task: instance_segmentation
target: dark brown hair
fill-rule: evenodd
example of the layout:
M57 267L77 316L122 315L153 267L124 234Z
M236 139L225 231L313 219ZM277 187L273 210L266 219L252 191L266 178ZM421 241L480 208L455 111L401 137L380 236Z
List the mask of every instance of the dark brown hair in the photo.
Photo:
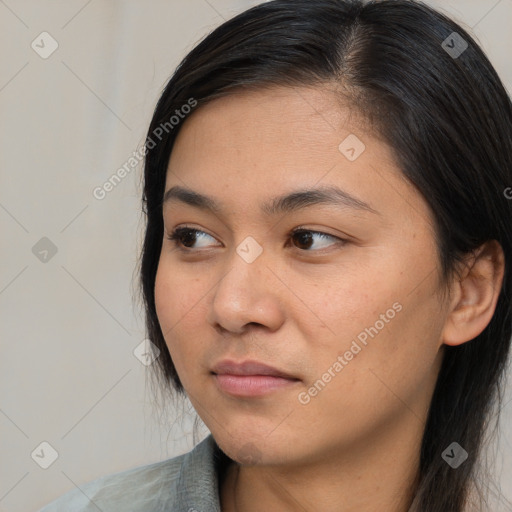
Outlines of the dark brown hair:
M512 226L511 203L504 195L504 190L512 185L512 109L510 99L494 68L471 36L452 20L420 2L404 0L361 1L357 0L277 0L261 4L223 23L187 54L166 86L158 102L147 134L143 192L143 210L147 218L140 271L148 337L162 353L153 366L162 389L183 391L160 328L155 309L154 284L163 238L162 202L168 162L176 136L185 121L169 126L169 119L193 98L197 109L216 98L245 87L320 85L338 83L345 99L376 124L379 135L391 146L405 177L418 188L434 214L441 275L446 284L463 258L489 240L497 240L504 250L506 266L504 280L494 316L484 331L473 340L456 347L447 346L431 404L421 448L420 479L411 510L425 512L462 512L468 504L469 488L474 484L482 496L478 511L483 509L483 491L490 481L484 477L477 486L478 460L494 406L499 407L511 336L511 276ZM455 440L469 453L469 459L457 469L452 469L440 455ZM165 135L155 139L167 122Z

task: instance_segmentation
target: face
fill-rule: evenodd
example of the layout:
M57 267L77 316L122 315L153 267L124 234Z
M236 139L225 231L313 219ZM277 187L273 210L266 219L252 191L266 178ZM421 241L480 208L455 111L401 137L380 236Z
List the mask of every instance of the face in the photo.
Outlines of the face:
M273 88L235 94L213 101L192 114L183 124L170 158L165 190L173 189L162 207L165 231L155 284L156 312L176 370L190 400L222 449L234 460L256 460L267 464L304 463L338 454L356 444L364 447L395 427L417 437L430 402L440 363L442 329L446 318L439 297L439 263L434 239L432 216L424 199L402 176L389 147L370 132L354 113L341 106L331 91L319 88ZM210 199L177 193L177 186ZM175 240L167 239L178 229Z

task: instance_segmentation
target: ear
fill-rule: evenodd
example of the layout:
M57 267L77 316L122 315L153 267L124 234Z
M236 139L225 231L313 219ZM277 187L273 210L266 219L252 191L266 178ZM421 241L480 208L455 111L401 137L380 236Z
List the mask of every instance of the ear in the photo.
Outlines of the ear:
M471 340L478 336L487 326L492 319L500 293L504 274L505 262L502 246L495 240L490 240L477 249L466 261L462 274L455 278L451 285L452 293L449 311L442 334L441 340L445 345L456 346Z

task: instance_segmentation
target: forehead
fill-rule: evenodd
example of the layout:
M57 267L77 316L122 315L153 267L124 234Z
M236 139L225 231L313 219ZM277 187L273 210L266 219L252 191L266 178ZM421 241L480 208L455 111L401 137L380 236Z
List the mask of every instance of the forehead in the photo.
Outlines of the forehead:
M404 214L412 218L416 215L430 221L428 206L418 192L404 177L397 165L391 148L373 134L360 116L347 106L343 106L333 90L319 87L300 88L274 87L257 90L241 91L212 101L196 110L183 124L177 138L169 161L166 191L175 186L184 186L205 195L210 195L240 206L264 202L265 198L296 189L311 189L318 186L335 186L360 199L384 215L393 216ZM352 145L357 152L355 160L347 158L346 145Z
M313 148L323 137L312 137L313 133L318 134L333 133L343 125L360 123L364 120L348 107L340 108L340 100L334 91L325 87L265 87L239 90L211 101L207 104L195 110L183 126L178 136L178 140L185 137L191 130L198 139L197 143L210 141L213 136L216 143L226 149L230 147L246 146L250 141L255 148L257 143L270 143L285 142L280 149L285 152L287 148L297 151L297 141L307 142L307 149Z

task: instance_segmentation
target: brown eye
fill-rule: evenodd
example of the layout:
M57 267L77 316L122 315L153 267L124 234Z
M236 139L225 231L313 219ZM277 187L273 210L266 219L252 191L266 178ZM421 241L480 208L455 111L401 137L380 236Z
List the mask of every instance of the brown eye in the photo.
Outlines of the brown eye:
M319 250L332 245L336 245L339 243L345 243L346 241L336 236L321 232L305 229L297 229L291 233L291 237L294 241L294 245L303 251L314 252L310 250L317 239L324 242L316 244L320 246L313 250ZM327 243L330 241L335 241L332 243Z
M180 230L180 231L177 235L177 237L180 242L187 247L191 246L196 242L197 234L196 230L188 229L187 228Z
M313 240L313 235L312 237L311 232L305 231L296 231L292 236L292 237L299 247L299 248L304 249L309 249L311 245Z
M196 243L201 239L205 237L214 238L209 235L203 231L197 229L185 227L177 228L169 235L166 237L170 240L173 241L175 246L180 249L185 251L190 249L190 251L196 249L192 246Z

